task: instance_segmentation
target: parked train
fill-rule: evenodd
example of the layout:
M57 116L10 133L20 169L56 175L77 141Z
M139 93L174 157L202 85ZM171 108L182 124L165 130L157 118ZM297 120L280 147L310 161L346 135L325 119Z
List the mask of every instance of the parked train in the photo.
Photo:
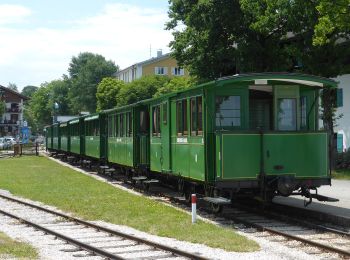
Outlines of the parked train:
M54 124L46 128L47 150L67 153L83 158L87 158L111 165L130 178L137 176L144 176L173 184L188 197L194 192L213 198L221 197L230 200L240 196L256 196L268 201L275 195L287 196L294 194L325 200L331 199L310 192L321 186L331 184L329 146L329 137L327 132L319 130L319 93L325 88L337 88L337 83L329 79L303 74L275 73L236 75L219 79L181 91L129 105L74 119L67 122Z

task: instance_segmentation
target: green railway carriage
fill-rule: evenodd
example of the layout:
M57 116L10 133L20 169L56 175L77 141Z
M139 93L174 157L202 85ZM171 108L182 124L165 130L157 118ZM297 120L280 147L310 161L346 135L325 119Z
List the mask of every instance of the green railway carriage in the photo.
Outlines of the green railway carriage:
M84 118L77 118L69 121L69 129L70 147L69 151L74 154L80 155L84 154L84 138L85 140L84 131Z
M187 181L190 187L182 186L185 191L191 192L197 188L210 195L221 193L225 195L247 190L269 196L276 194L288 195L301 188L301 193L306 194L312 189L324 185L330 185L329 156L328 148L329 142L327 133L318 130L319 93L324 88L336 87L336 82L323 78L298 74L276 74L266 73L260 74L239 75L220 79L183 91L148 101L150 108L150 168L152 172L173 176L179 179L179 186Z
M322 185L331 185L329 148L330 140L327 132L319 130L319 99L322 89L338 87L335 81L310 75L283 73L262 73L254 74L238 75L222 78L181 91L157 98L146 100L124 107L112 109L70 121L70 151L74 153L97 159L123 169L131 170L132 176L145 175L150 178L158 178L175 184L187 195L193 192L203 193L207 196L223 196L231 199L237 194L247 193L269 199L275 195L283 195L298 194L311 197L310 191ZM54 138L59 136L57 125L53 125L53 149L61 144Z
M108 162L124 166L136 168L140 170L145 170L149 168L149 116L148 105L143 105L143 101L139 103L124 107L105 111L108 122L107 153Z
M69 130L69 126L68 122L64 122L59 124L60 138L60 150L64 151L65 152L69 152L70 150L70 139Z
M107 130L107 126L106 117L104 113L96 114L86 116L84 119L84 155L96 159L106 160L106 143L107 135L106 137Z
M46 144L46 148L49 149L53 149L53 137L52 139L53 131L53 127L51 126L46 126L45 129Z
M60 150L61 149L60 144L60 139L61 141L60 134L60 130L59 123L55 123L57 124L53 124L52 129L52 149L56 150Z

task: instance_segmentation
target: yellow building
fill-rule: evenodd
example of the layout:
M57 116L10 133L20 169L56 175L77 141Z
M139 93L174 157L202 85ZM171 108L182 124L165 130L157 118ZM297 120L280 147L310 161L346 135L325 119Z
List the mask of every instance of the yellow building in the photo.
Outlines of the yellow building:
M188 76L188 72L184 68L180 68L177 64L176 60L170 56L170 53L162 54L162 50L157 50L157 57L152 58L142 62L135 64L117 72L114 75L116 78L125 82L131 82L134 80L146 75L162 75L171 77L176 76L182 77L184 76Z

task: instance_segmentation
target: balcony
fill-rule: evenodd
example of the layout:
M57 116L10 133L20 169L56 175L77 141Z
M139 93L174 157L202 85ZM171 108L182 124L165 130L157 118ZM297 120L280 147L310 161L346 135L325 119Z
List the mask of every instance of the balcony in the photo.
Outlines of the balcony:
M1 122L0 120L0 125L6 125L4 126L9 125L10 126L17 125L17 121L7 120L2 120Z
M6 113L20 113L23 111L19 108L7 108L6 111Z

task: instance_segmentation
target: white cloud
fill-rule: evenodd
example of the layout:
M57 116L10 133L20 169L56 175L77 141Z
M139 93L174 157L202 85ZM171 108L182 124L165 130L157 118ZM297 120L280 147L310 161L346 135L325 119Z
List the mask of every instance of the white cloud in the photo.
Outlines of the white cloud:
M0 24L6 24L22 22L24 18L29 16L31 14L31 10L25 7L20 5L0 4Z
M63 29L45 28L44 24L41 28L25 29L10 28L0 24L0 33L5 41L0 41L0 71L7 71L6 75L0 72L0 84L5 85L9 82L15 82L21 87L31 84L37 85L44 82L59 78L62 74L66 73L71 57L86 51L100 54L109 60L113 60L122 68L149 58L150 44L152 47L154 56L157 48L162 48L164 52L170 51L167 46L172 38L171 33L164 30L164 25L167 20L167 10L155 9L143 9L132 5L110 4L94 16L76 21L70 21L71 27ZM10 68L14 69L12 74Z

